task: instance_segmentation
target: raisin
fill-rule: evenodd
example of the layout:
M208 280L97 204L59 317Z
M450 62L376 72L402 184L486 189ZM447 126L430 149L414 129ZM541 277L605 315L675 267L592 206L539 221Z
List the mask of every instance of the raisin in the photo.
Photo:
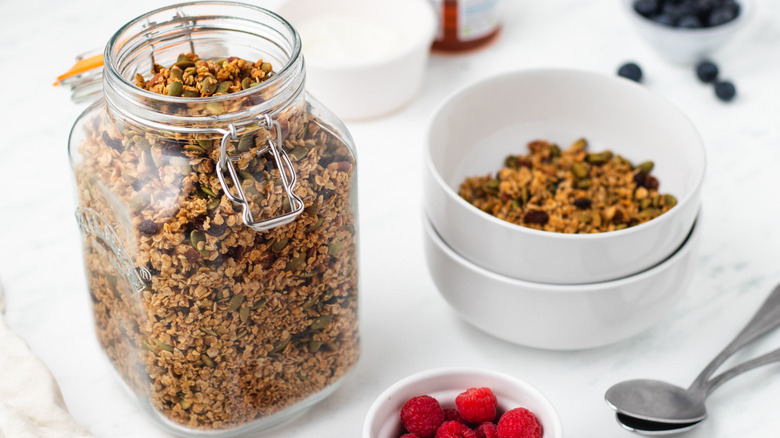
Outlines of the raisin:
M591 199L587 198L578 198L573 201L573 203L578 209L582 210L589 209L591 206L593 202Z
M141 233L147 236L151 236L156 234L160 230L160 225L151 220L144 220L139 224L138 229Z
M650 175L648 175L645 179L644 187L648 189L649 190L657 190L659 186L659 182L658 179Z
M531 210L526 213L524 217L524 222L527 223L539 224L542 225L547 223L549 219L549 216L547 212L540 210Z

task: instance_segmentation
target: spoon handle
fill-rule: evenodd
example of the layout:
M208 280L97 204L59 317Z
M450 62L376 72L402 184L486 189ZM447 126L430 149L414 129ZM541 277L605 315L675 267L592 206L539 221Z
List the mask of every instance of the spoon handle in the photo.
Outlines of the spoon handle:
M709 378L727 358L747 344L780 325L780 284L774 289L744 328L704 369L696 378L690 387L692 389L705 387Z
M703 389L707 395L708 395L723 383L741 374L761 366L775 362L780 361L780 348L769 352L731 368L715 376L707 381Z

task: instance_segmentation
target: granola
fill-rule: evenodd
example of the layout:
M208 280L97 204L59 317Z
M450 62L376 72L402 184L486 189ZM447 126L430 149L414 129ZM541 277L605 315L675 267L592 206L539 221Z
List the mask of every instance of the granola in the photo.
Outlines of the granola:
M561 150L557 145L544 140L531 141L528 145L529 155L509 155L504 162L504 167L494 175L468 177L459 187L459 196L483 211L514 224L545 231L568 233L595 233L619 230L646 222L661 215L676 205L677 201L673 195L658 193L659 180L650 174L654 162L646 161L635 166L628 160L609 151L588 152L586 139L578 139L567 150Z
M337 134L302 101L279 116L285 149L294 165L298 181L294 192L304 201L305 211L292 223L259 233L243 224L240 208L227 200L215 170L220 153L220 135L179 134L137 125L109 111L99 111L83 124L85 132L74 167L80 204L80 224L85 232L85 264L99 343L126 384L158 413L178 426L201 430L220 430L242 426L280 411L330 388L353 368L359 356L357 240L354 200L355 160L349 148ZM242 91L274 75L269 63L253 63L236 57L207 62L187 53L168 69L155 64L149 81L137 76L137 86L159 94L199 97ZM255 217L270 217L290 209L276 166L268 154L258 155L268 143L269 130L259 126L228 145L230 154L241 156L235 164ZM207 105L192 105L187 108L212 113ZM222 107L250 104L226 101ZM173 105L165 111L178 111Z

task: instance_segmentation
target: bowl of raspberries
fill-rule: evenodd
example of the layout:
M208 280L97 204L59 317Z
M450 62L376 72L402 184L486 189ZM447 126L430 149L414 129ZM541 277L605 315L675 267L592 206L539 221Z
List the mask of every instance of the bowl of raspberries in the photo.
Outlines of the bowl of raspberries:
M755 0L621 0L628 15L641 37L654 47L660 56L674 63L683 64L693 64L701 61L730 42L745 25L752 14Z
M390 387L377 398L368 411L363 430L363 438L559 438L563 436L561 420L551 402L540 392L529 384L509 375L490 370L474 368L439 368L418 373L403 379Z

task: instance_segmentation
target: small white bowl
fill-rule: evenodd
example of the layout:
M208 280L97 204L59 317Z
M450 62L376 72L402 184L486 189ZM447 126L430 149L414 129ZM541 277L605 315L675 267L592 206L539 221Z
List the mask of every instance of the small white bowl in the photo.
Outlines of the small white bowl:
M550 401L539 391L527 383L509 375L486 369L470 368L440 368L420 372L405 378L392 385L377 398L369 409L364 422L363 438L398 438L402 435L403 427L400 420L400 410L407 400L415 396L426 395L436 398L444 408L455 408L455 399L458 394L472 387L490 387L497 399L499 411L503 412L519 407L524 407L534 413L542 426L544 438L563 438L563 428L559 415Z
M437 111L431 123L424 156L424 207L439 235L461 256L490 271L516 279L555 284L579 284L612 280L644 270L665 259L678 248L690 230L700 205L700 193L706 165L704 145L695 127L681 112L667 101L638 84L620 77L573 70L542 69L511 72L478 82L454 94ZM542 231L510 223L480 210L458 195L458 187L467 177L497 173L508 154L526 154L528 141L543 139L559 143L563 149L580 137L586 138L592 151L612 150L635 163L650 160L655 162L653 173L660 181L660 192L673 194L679 200L675 207L651 221L621 230L592 234L570 234Z
M637 13L632 7L634 0L620 0L628 18L642 38L657 51L661 57L673 63L682 64L692 64L702 61L731 41L745 26L753 14L754 0L737 0L741 8L740 14L733 20L718 26L707 28L689 29L672 27L657 23Z
M307 73L307 90L343 120L356 120L378 117L399 109L413 100L421 88L436 27L436 15L431 3L425 0L396 0L392 1L372 0L288 0L278 8L279 14L290 22L300 35Z
M424 237L424 246L429 272L440 293L459 316L474 326L496 337L513 343L542 349L563 350L585 349L607 345L627 339L649 328L670 312L688 286L692 277L695 250L698 246L700 227L695 225L686 241L671 257L652 268L631 276L607 282L582 285L554 285L515 280L486 270L464 259L447 246L426 218Z

